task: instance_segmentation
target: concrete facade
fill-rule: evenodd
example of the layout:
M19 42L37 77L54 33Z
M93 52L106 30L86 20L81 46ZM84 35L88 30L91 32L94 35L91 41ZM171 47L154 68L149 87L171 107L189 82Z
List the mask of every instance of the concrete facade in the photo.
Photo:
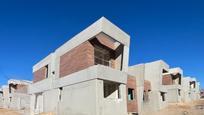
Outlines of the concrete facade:
M30 114L30 96L28 93L28 88L31 83L32 83L31 81L21 80L16 80L12 79L8 81L8 85L2 86L2 90L0 92L1 92L0 103L1 107L4 108L9 109L16 110L24 115L26 115Z
M168 104L167 91L166 87L162 84L163 76L164 73L169 70L169 65L164 62L165 61L160 60L158 61L147 63L145 65L145 80L147 80L151 82L151 90L149 93L148 91L149 99L144 102L144 112L158 111L159 110L165 108Z
M191 77L184 77L182 81L182 85L183 91L182 90L183 94L182 100L183 102L187 102L194 101L200 99L200 83L198 82L197 81L195 78Z
M204 96L204 90L202 88L200 91L200 98L202 98L203 100Z
M124 32L117 27L109 21L103 17L97 21L93 24L75 36L59 48L53 53L52 53L33 67L34 83L29 88L29 92L32 96L31 97L31 102L30 106L32 115L42 113L46 113L51 112L55 114L64 115L112 115L113 113L119 115L127 115L127 97L126 93L127 76L128 66L130 37Z
M163 74L164 70L167 71L168 71L169 67L164 61L160 60L159 61L151 62L152 63L141 64L129 67L129 74L136 77L137 85L137 86L138 112L139 114L157 111L164 108L168 105L168 99L167 94L168 90L166 88L162 83L163 78Z
M167 63L162 60L132 66L128 67L129 59L130 36L124 32L104 17L103 17L72 38L52 53L33 66L33 82L22 80L9 80L7 85L2 87L0 90L0 107L17 110L26 115L33 115L46 114L50 113L56 115L131 115L150 114L153 112L158 111L168 106L169 103L175 103L195 101L199 99L204 93L200 93L200 84L195 78L189 77L184 77L182 68L171 68Z
M173 69L169 69L168 72L163 74L163 86L164 84L167 90L168 90L167 94L168 102L171 103L178 103L182 101L182 86L181 84L183 76L183 70L180 68L171 68Z
M142 113L143 109L143 99L144 83L144 74L145 68L144 64L139 64L141 65L137 65L129 67L128 74L129 74L135 77L136 79L136 86L137 102L137 106L138 110L137 113L140 114Z
M3 108L3 102L4 104L3 99L3 90L4 89L0 88L0 108Z

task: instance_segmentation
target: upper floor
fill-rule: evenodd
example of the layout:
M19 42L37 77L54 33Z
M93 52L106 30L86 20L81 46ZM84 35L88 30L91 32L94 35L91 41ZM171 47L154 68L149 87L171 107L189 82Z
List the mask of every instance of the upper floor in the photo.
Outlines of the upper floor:
M171 68L173 69L169 69L169 71L163 74L163 78L162 83L164 85L181 85L183 74L183 70L180 68Z
M130 39L129 35L124 32L105 18L103 17L97 21L87 28L72 38L67 42L41 61L33 66L33 79L34 83L49 78L55 79L65 77L71 74L87 68L94 65L101 65L109 67L120 71L127 72L128 68L129 50Z
M28 93L28 89L29 85L33 82L24 80L18 80L10 79L8 82L8 86L9 94L16 93L22 93L27 94Z

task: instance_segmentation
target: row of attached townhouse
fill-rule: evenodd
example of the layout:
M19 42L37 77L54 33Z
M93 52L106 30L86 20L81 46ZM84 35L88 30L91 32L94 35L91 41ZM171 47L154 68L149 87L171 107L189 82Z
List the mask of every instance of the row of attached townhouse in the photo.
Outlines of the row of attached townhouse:
M3 108L17 110L24 115L26 115L30 114L30 95L28 93L28 89L29 85L33 82L25 80L19 80L11 79L8 81L8 85L3 85L0 91L0 107Z
M75 36L41 61L33 66L33 82L25 82L14 80L9 81L8 86L3 87L0 91L0 106L20 110L24 109L29 111L25 114L38 115L42 113L51 113L57 115L134 115L154 112L162 109L168 106L169 103L173 103L188 102L200 99L199 90L199 84L195 78L188 77L184 77L182 68L172 68L164 61L160 60L153 62L131 66L128 66L129 60L130 36L106 19L103 17ZM22 87L17 85L24 85L22 91Z

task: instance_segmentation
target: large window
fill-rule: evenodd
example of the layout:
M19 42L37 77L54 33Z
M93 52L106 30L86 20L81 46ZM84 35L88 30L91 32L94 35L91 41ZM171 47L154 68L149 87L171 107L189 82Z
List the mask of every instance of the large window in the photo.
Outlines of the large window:
M120 91L120 84L118 83L106 81L104 81L104 98L108 98L117 99L121 98Z
M128 99L129 101L134 100L134 89L128 88Z
M101 47L95 47L94 51L95 59L95 65L99 64L107 66L108 66L112 65L110 63L110 52L108 50L100 48Z

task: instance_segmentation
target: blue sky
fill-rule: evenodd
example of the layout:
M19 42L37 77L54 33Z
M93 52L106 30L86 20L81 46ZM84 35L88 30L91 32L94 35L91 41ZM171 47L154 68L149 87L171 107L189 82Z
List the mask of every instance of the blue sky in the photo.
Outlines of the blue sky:
M194 76L201 82L201 86L204 87L204 6L204 2L201 0L134 0L105 0L101 1L67 0L7 0L5 1L1 0L0 3L0 85L5 84L9 78L20 79L25 79L32 80L32 66L82 30L98 19L103 15L126 32L131 35L130 64L131 65L148 62L160 59L164 60L172 67L182 67L186 76Z

